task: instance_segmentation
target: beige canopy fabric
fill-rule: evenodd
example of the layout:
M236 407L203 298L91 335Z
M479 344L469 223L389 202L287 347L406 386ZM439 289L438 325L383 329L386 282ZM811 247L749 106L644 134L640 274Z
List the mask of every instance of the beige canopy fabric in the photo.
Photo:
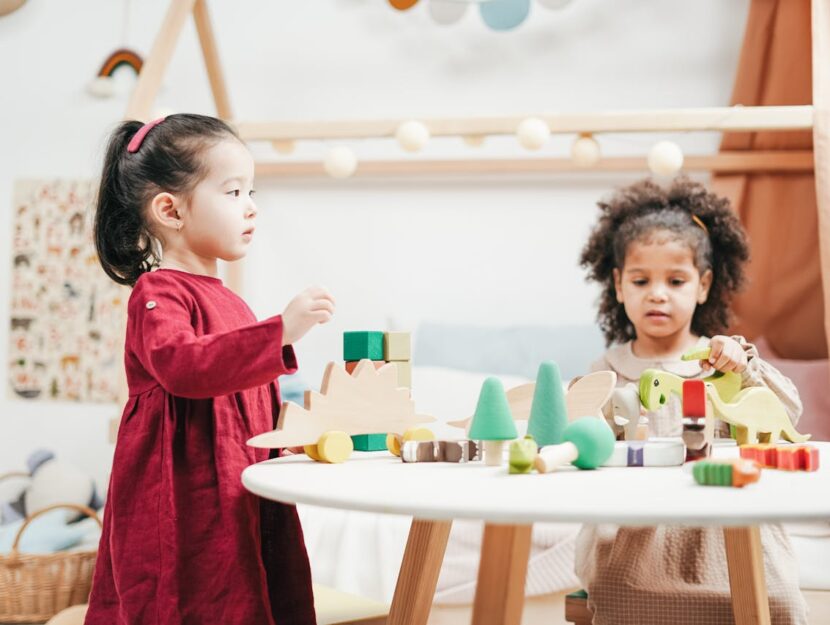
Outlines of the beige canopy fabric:
M830 210L830 181L827 168L830 163L818 153L830 147L826 146L828 125L816 124L816 163L824 162L823 176L819 176L819 187L823 194L822 202L817 199L815 177L810 173L757 173L713 176L713 189L730 199L750 237L751 259L748 267L749 285L735 300L736 320L733 331L754 340L762 336L777 355L790 359L820 359L828 356L826 292L830 294L830 284L822 289L823 281L830 281L830 220L826 216ZM808 104L812 102L811 0L752 0L732 97L732 105L781 105ZM813 148L813 137L809 131L787 132L727 133L722 139L721 150L803 150ZM825 80L830 80L830 61L825 50L823 62ZM816 0L827 17L827 0ZM825 208L820 220L819 206ZM818 137L823 131L824 143ZM821 239L823 255L818 248Z

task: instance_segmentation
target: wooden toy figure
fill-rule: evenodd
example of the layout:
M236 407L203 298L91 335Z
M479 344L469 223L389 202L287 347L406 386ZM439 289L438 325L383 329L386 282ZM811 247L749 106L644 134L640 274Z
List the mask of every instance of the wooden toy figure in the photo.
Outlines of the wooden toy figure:
M621 441L616 443L612 456L601 465L607 467L680 466L686 461L686 447L681 441Z
M538 452L538 447L536 442L532 436L526 435L523 439L514 441L510 444L509 453L509 474L517 474L530 473L534 465L534 462Z
M819 449L812 445L784 445L762 444L749 444L740 446L739 454L743 458L753 460L763 467L794 471L800 470L810 472L818 470L819 466Z
M563 432L568 422L567 410L560 372L557 364L552 361L546 361L539 366L528 425L527 432L540 447L562 443Z
M403 462L408 463L437 462L466 463L480 459L478 446L475 441L469 440L448 441L438 440L410 440L404 442L400 451L400 456Z
M713 384L706 382L707 395L711 403L714 415L719 419L736 427L738 445L758 442L759 435L766 435L770 443L777 443L779 435L791 442L801 443L809 440L810 435L803 435L796 431L781 401L769 387L749 387L742 390L729 402L724 401L718 394Z
M536 458L534 467L541 473L547 473L559 467L572 463L580 469L594 469L600 466L610 458L614 451L615 439L612 431L603 418L594 417L584 417L571 422L565 429L563 435L564 442L558 445L543 447Z
M380 430L400 434L421 424L436 421L433 417L416 413L409 389L399 387L395 365L391 362L376 370L370 360L361 360L353 375L348 374L342 364L331 362L326 368L319 393L307 391L304 408L290 402L283 402L275 430L258 435L248 440L249 446L269 448L304 446L307 455L315 460L335 463L347 460L353 449L351 435L376 433Z
M473 440L479 440L484 442L484 455L485 463L491 466L498 466L502 464L503 447L504 441L513 440L518 436L505 392L502 383L497 378L491 377L486 379L482 386L473 420L470 426L469 438Z
M616 438L628 441L639 440L645 440L648 436L646 424L647 420L641 416L641 404L637 387L631 383L625 386L614 388L610 399L603 409L603 413L607 422L614 432Z
M714 434L714 421L707 408L706 389L703 380L695 379L693 380L684 380L682 387L683 441L686 447L686 461L693 461L711 456L711 452Z
M759 480L761 469L756 462L744 459L739 459L731 461L720 461L702 460L693 464L693 477L698 484L705 485L741 487Z
M781 401L769 387L748 387L741 390L728 401L718 391L718 382L711 377L704 380L708 400L711 406L713 416L735 427L737 444L757 443L759 434L769 437L772 443L777 442L780 435L791 442L801 443L807 441L811 436L798 433L792 425ZM649 368L641 375L639 388L641 401L647 410L654 410L665 404L668 400L670 393L675 393L682 398L683 379L673 374ZM723 375L721 379L738 375L730 373Z

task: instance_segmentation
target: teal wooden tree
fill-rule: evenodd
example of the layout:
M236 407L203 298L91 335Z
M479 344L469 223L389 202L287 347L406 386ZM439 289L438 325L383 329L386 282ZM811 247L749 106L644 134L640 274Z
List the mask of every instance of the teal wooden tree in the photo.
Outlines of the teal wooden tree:
M502 383L497 378L491 377L486 379L482 386L473 420L470 427L469 435L470 439L484 441L484 449L485 463L495 466L502 464L502 451L504 442L515 439L518 435Z
M540 447L561 443L563 439L563 433L568 421L564 390L558 365L553 361L546 361L541 364L538 370L527 433L532 436Z

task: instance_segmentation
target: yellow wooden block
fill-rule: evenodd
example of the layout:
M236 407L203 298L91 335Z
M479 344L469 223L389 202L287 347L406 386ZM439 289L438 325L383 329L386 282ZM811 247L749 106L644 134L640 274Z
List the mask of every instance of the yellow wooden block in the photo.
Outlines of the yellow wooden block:
M400 457L401 452L402 438L401 436L393 433L388 433L386 441L387 445L387 449L394 455Z
M397 366L397 373L398 387L412 388L412 373L411 362L397 361L392 363Z
M402 442L411 441L428 441L435 440L435 435L430 429L422 427L414 427L416 428L411 428L405 431L402 437Z
M316 584L313 584L314 604L317 621L317 625L345 625L349 624L360 625L382 625L386 623L389 611L388 605L369 599Z
M309 458L316 461L322 461L316 444L314 445L304 445L304 451Z
M383 351L383 356L385 361L411 361L411 336L409 332L388 332L384 334Z
M353 450L353 442L350 436L344 432L340 431L328 431L321 436L317 445L317 453L323 462L334 463L341 463L348 459Z

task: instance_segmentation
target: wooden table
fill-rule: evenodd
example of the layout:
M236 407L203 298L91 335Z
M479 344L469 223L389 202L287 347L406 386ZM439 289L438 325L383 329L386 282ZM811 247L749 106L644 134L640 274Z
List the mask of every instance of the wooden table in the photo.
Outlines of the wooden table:
M481 558L473 614L475 625L520 624L532 526L534 522L609 523L633 526L656 525L723 526L733 607L737 625L771 623L758 525L788 521L830 521L830 443L819 443L823 467L813 474L764 470L760 482L742 489L697 486L687 468L607 468L594 471L565 470L554 474L508 475L506 468L487 467L482 463L459 464L437 463L406 464L387 453L357 453L343 465L315 463L303 455L263 462L245 469L242 479L247 489L260 496L283 502L413 516L413 520L389 616L389 624L426 624L453 518L485 520ZM735 448L717 449L717 455L738 455Z

